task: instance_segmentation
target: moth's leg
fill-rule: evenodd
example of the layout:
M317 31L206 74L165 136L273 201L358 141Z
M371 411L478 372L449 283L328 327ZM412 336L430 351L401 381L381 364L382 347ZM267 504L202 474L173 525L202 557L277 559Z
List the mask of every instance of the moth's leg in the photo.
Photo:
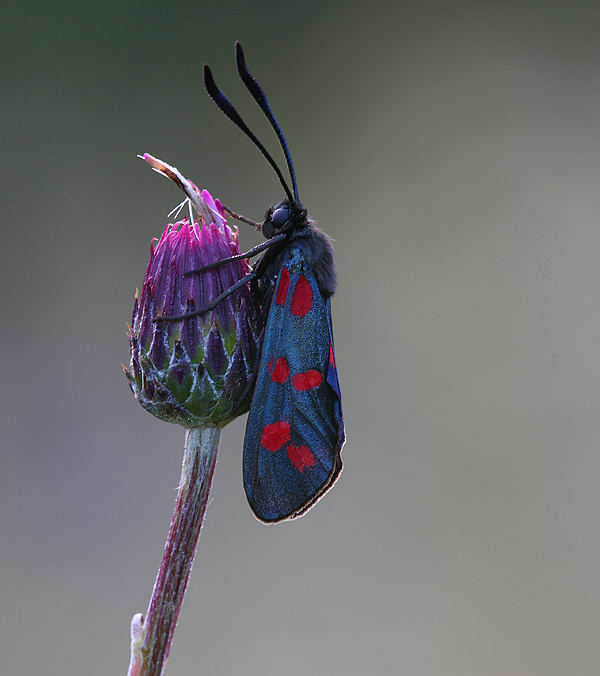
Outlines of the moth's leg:
M255 385L258 370L254 368L254 372L252 373L250 378L247 382L243 392L240 396L235 404L232 410L232 414L236 413L239 409L241 405L245 400L247 395L252 391Z
M262 223L254 221L242 215L235 212L224 205L222 205L225 212L227 213L235 219L253 226L258 230L262 230Z
M237 255L222 259L198 268L185 272L183 276L189 276L203 272L239 260L253 257L276 243L280 242L288 236L284 233L280 233L247 251Z
M202 309L175 316L158 316L152 319L154 323L179 321L198 316L206 313L214 309L226 298L252 280L257 276L255 272L251 272L240 279L234 284L219 295L208 305Z

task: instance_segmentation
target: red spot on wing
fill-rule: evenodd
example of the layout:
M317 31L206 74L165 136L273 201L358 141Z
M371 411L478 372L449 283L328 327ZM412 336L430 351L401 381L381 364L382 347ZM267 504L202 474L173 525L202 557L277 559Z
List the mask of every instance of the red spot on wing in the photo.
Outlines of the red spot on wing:
M279 357L275 363L272 373L272 382L282 383L286 381L289 377L290 371L288 363L286 359Z
M333 369L334 367L335 369L335 360L332 342L330 341L329 363Z
M313 466L316 462L312 453L308 447L303 445L297 446L289 445L287 448L287 454L290 461L298 471L302 473L305 469Z
M304 391L316 388L320 385L323 379L321 373L315 370L308 370L307 372L295 374L292 379L292 383L295 389L299 391Z
M289 441L290 437L290 427L288 421L280 421L274 423L268 424L264 427L261 438L261 446L268 450L274 452L280 449L283 445Z
M290 280L290 276L288 268L283 267L281 271L279 283L276 295L275 302L278 305L285 305Z
M309 311L311 309L313 300L311 287L304 275L301 274L294 288L291 305L291 312L298 317L304 317Z

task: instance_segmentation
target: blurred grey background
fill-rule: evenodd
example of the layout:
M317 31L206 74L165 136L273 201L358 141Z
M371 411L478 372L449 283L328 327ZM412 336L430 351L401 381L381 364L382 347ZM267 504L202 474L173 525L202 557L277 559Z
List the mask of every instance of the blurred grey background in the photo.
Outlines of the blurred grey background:
M181 194L135 157L145 150L169 162L238 211L259 219L282 191L256 149L220 114L202 90L201 65L205 62L254 130L280 158L270 129L234 74L233 43L240 39L289 139L304 202L322 227L335 238L340 287L334 302L337 353L348 433L342 479L316 508L297 522L266 527L254 519L245 501L240 474L244 419L226 428L200 547L167 671L168 675L550 675L599 674L600 583L599 481L600 369L600 184L600 5L586 2L376 3L262 2L20 2L2 8L2 130L2 372L0 504L0 674L21 676L114 675L127 670L130 616L146 609L173 507L184 438L183 430L151 418L133 399L121 371L134 290L142 282L151 238L161 232ZM260 241L242 225L242 246Z

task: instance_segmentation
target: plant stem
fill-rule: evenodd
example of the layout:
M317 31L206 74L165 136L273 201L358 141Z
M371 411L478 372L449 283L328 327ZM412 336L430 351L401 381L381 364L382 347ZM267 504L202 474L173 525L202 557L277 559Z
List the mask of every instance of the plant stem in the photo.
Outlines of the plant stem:
M131 660L127 676L160 676L167 658L191 569L212 480L221 431L219 427L205 427L186 430L185 448L180 483L174 512L160 566L146 617L134 616L132 623Z

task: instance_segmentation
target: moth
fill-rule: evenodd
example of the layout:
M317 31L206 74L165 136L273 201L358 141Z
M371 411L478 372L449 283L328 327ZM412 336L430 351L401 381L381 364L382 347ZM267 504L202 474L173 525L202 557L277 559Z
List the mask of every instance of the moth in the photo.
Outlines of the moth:
M179 321L211 311L225 298L248 282L265 313L264 339L246 429L243 454L243 482L249 504L257 518L265 522L276 522L297 517L305 513L333 486L342 469L341 451L345 438L340 389L335 361L331 312L331 298L336 288L333 248L329 237L315 226L299 198L294 167L286 140L263 90L247 67L241 45L236 42L236 64L239 77L266 117L278 138L290 174L291 190L273 158L245 123L224 93L217 87L209 67L204 65L204 81L207 92L218 107L254 144L274 170L285 193L285 199L269 208L261 224L225 208L229 214L260 229L267 241L243 253L185 273L191 275L244 258L250 259L260 255L247 275L212 301L209 306L184 315L156 317L153 321Z

